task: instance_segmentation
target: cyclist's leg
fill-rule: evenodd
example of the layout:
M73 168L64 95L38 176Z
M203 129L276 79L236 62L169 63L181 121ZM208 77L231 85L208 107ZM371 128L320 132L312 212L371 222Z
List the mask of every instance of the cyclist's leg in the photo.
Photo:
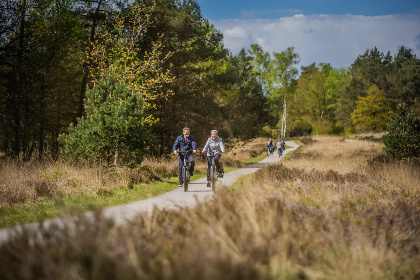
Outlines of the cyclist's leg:
M216 153L215 159L216 169L219 174L223 174L224 173L222 161L221 163L220 159L222 155L223 154L219 153L217 155Z
M188 155L188 161L190 164L190 169L189 167L191 177L192 175L192 174L194 171L195 161L192 153Z

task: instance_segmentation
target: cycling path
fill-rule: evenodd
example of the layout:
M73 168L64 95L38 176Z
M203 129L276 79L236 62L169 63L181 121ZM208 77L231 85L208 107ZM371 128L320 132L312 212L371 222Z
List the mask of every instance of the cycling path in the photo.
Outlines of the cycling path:
M212 199L213 195L211 188L207 187L207 182L206 178L202 178L190 183L188 188L188 192L184 192L184 188L178 188L174 190L155 197L130 203L123 205L106 208L101 211L105 217L112 218L116 224L121 224L133 218L140 213L152 213L155 208L164 209L177 209L194 207L199 203L208 201ZM219 184L230 187L242 176L253 173L265 165L276 162L284 157L287 153L296 149L299 145L291 141L286 141L286 145L292 147L285 150L281 158L275 153L267 157L258 163L226 173L223 178L219 178ZM71 222L72 217L62 217L38 223L34 223L18 226L12 228L0 229L0 243L8 239L9 236L15 232L20 232L24 229L32 230L36 230L41 227L48 228L53 225L60 226ZM88 212L84 214L88 217L93 217L94 212Z

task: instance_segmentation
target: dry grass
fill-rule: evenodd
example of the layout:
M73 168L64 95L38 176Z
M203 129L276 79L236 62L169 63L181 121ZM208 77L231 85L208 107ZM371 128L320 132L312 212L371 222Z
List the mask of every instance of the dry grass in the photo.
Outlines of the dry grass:
M103 195L111 192L115 189L130 188L135 184L167 179L178 174L178 158L175 154L170 156L157 159L146 158L138 168L127 168L119 167L113 168L100 166L92 167L86 167L62 161L54 162L31 162L27 163L4 160L0 160L0 207L8 206L30 201L41 199L57 197L73 197L86 194L95 195ZM239 167L243 165L242 161L260 154L265 150L264 139L259 138L248 142L237 141L232 146L227 154L223 156L222 160L226 166ZM207 167L207 162L204 156L199 153L196 157L196 169L204 171Z
M314 137L310 145L304 145L299 150L292 158L288 160L287 166L293 168L300 168L308 171L314 169L320 171L325 171L332 170L341 174L345 174L351 172L355 172L366 175L367 160L372 158L381 153L382 143L354 140L345 140L341 137Z
M135 183L141 183L148 182L152 180L160 180L176 175L177 165L156 160L146 160L140 167L132 169L124 168L110 168L98 166L96 167L81 167L65 162L18 163L14 161L4 161L0 162L0 207L44 198L78 196L88 193L95 194L95 193L102 194L109 192L116 188L129 188Z
M247 142L241 141L236 141L235 144L230 147L228 152L221 158L225 166L240 167L244 166L243 161L259 155L265 152L267 148L266 147L269 138L257 138Z
M29 233L0 246L0 274L5 279L231 279L420 279L420 221L419 162L399 162L386 159L373 143L351 144L354 150L363 149L366 161L356 157L365 170L361 173L358 165L353 165L354 157L352 152L344 153L341 157L342 165L338 167L334 157L334 149L323 148L325 144L342 148L343 141L339 138L317 139L294 153L290 159L281 164L272 165L258 171L252 179L247 178L235 193L223 188L217 192L213 201L194 208L177 211L156 210L152 216L140 215L130 224L118 227L98 215L94 224L81 219L75 226L41 233L42 242L34 242ZM303 164L302 158L312 161L311 153L322 150L329 152L316 155L320 168ZM395 174L395 170L404 170L404 181ZM348 163L355 169L342 167ZM337 156L341 150L335 149Z

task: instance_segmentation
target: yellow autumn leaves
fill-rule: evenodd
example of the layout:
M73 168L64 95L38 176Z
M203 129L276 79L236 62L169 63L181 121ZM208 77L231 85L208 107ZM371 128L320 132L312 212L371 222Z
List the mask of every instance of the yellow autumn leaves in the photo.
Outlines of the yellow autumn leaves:
M163 53L163 46L161 41L162 35L157 34L158 39L152 43L152 48L148 51L141 50L141 41L148 29L153 23L153 19L149 12L148 14L143 6L135 5L131 5L126 14L117 13L113 11L109 11L113 16L109 17L98 26L98 37L93 45L91 69L92 78L95 83L111 68L115 74L117 79L120 83L125 84L131 89L131 94L140 96L143 100L143 105L146 110L153 107L152 101L159 97L166 97L173 93L167 90L163 90L162 86L173 81L169 74L170 69L165 70L162 66L165 61L171 56L171 53ZM150 124L158 120L151 114L145 117L145 122Z

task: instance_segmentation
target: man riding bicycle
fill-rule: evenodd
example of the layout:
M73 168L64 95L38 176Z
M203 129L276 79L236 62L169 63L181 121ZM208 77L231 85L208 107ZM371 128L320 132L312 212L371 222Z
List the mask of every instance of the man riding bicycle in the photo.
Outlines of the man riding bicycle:
M212 160L211 155L214 153L216 168L218 175L218 177L222 177L223 179L224 173L223 166L219 160L225 150L224 147L222 140L218 135L218 131L216 130L212 130L211 132L211 136L207 141L203 149L204 154L207 150L208 168L209 171L212 164ZM210 187L210 175L208 170L207 175L207 187Z
M187 153L187 159L190 164L191 164L190 173L190 178L191 176L192 178L195 164L193 153L196 153L197 149L197 144L196 146L195 138L191 135L190 134L190 129L186 127L184 128L183 129L183 135L178 136L175 141L173 148L173 152L177 155L177 149L188 152ZM184 155L179 154L179 187L182 187L182 170L184 159Z

